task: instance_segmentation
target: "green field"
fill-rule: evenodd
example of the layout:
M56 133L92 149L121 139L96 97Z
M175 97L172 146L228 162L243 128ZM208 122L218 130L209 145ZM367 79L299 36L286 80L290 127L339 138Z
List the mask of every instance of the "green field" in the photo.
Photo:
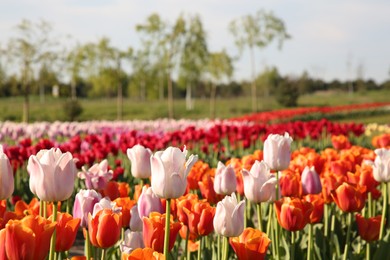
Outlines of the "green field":
M369 91L371 92L349 94L342 92L324 92L301 96L299 99L299 106L323 106L362 103L381 102L386 102L390 101L390 91ZM143 102L138 100L125 99L123 103L123 120L142 119L150 120L167 117L167 101L152 100ZM66 119L63 106L67 99L57 99L50 97L46 97L42 103L37 95L30 98L30 121L51 121L60 120L62 121ZM77 118L79 121L92 120L115 120L117 117L117 108L116 99L79 99L83 109L82 114ZM239 97L232 99L217 99L216 104L216 118L227 118L240 116L251 112L251 102L250 97ZM193 119L210 118L210 103L208 99L196 99L194 102L194 109L190 111L185 110L185 100L175 100L174 105L175 118L186 118ZM10 120L15 121L21 121L22 117L23 101L22 97L0 98L0 121ZM372 115L365 115L356 117L337 119L343 121L351 121L368 123L372 122L383 123L390 123L390 111ZM259 110L264 111L283 108L272 97L267 98L259 98L258 103Z

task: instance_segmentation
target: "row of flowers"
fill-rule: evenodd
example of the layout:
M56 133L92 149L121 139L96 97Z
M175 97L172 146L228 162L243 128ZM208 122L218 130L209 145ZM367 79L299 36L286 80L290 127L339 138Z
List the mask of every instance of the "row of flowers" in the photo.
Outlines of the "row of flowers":
M390 103L386 102L377 102L375 103L354 104L346 105L333 106L313 107L302 107L290 109L284 109L269 111L262 112L246 115L241 117L233 118L230 120L239 121L252 121L265 123L273 121L286 120L293 119L300 116L314 114L331 114L343 112L349 112L364 111L368 109L385 108L390 106Z
M75 239L77 230L81 226L84 232L86 259L122 255L122 259L144 259L185 256L189 260L193 251L197 251L198 257L221 259L233 258L235 254L240 259L262 259L268 255L274 259L297 258L319 259L365 257L369 259L374 255L388 254L381 243L385 243L388 236L385 220L387 212L388 183L390 179L390 150L385 148L373 150L352 144L346 136L332 136L333 148L328 148L318 153L313 149L303 147L290 153L292 138L288 135L271 134L264 142L264 148L241 158L232 158L225 163L219 162L215 169L195 155L187 156L187 150L171 147L155 153L139 144L125 150L131 165L131 174L122 182L112 181L114 173L109 169L107 159L78 173L75 159L69 151L64 153L59 149L41 150L35 155L30 155L27 164L30 191L37 197L28 203L19 200L12 205L3 201L1 205L0 258L5 259L45 259L49 254L49 259L54 259L60 254L66 256ZM14 174L8 158L0 146L1 179L0 199L9 199L14 191ZM76 196L73 200L74 182L78 183ZM382 192L377 189L381 183Z

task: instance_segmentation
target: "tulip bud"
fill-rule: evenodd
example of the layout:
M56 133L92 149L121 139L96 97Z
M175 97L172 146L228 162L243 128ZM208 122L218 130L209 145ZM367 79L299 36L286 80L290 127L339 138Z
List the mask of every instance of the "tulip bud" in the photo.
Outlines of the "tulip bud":
M113 174L112 170L108 170L108 161L105 159L99 163L95 164L90 168L88 170L84 167L82 167L82 172L78 172L78 177L81 179L85 179L85 184L87 189L90 189L101 190L105 189L108 182L112 179L113 175Z
M136 178L149 178L151 175L151 171L150 158L152 155L152 153L150 149L138 144L131 148L127 149L127 155L131 162L131 174Z
M373 171L374 179L379 182L389 182L390 180L390 149L381 148L375 150L376 156L373 167Z
M88 216L88 230L91 243L93 246L101 248L107 248L111 247L119 240L121 232L122 222L122 217L120 212L116 213L111 210L106 208L98 212L93 217L90 213Z
M88 213L92 213L93 211L94 205L100 201L101 199L101 195L94 190L80 190L76 195L73 210L73 217L81 219L81 227L87 227L88 221Z
M236 177L235 171L231 165L225 166L222 162L218 162L217 170L216 171L214 181L214 189L217 194L220 194L225 195L230 194L236 191L237 182Z
M163 213L164 211L160 198L155 194L153 192L151 187L146 187L145 185L142 189L142 192L138 200L138 212L139 216L142 220L143 217L148 217L151 212L156 212Z
M226 196L222 201L217 203L216 212L213 221L214 229L217 234L222 235L228 237L234 237L238 236L243 232L244 228L244 221L245 199L238 203L235 193L230 196Z
M151 182L151 186L154 193L161 198L171 199L172 198L178 198L183 195L187 187L187 177L193 165L197 160L197 156L191 155L187 161L186 160L187 151L186 151L185 147L183 153L179 148L169 147L164 151L159 151L150 157L152 177Z
M315 170L314 166L310 167L306 166L302 173L301 178L303 192L305 195L308 194L317 194L321 192L322 191L322 187L319 175L317 173Z
M139 215L138 210L138 206L136 205L131 208L130 213L131 216L129 226L131 231L136 231L141 232L142 230L143 224L142 220Z
M14 178L12 168L9 160L5 153L4 153L2 145L0 145L0 200L3 200L9 198L12 194L14 190Z
M267 163L269 167L273 170L279 171L287 169L289 165L291 157L290 147L292 142L292 139L286 131L284 136L277 134L270 134L267 138L264 143L264 156L263 160Z

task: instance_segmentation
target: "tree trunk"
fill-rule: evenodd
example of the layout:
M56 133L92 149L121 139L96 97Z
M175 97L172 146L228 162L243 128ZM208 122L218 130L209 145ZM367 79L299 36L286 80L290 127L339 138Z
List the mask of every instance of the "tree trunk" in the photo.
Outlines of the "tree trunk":
M168 117L171 119L175 118L174 117L173 100L173 87L172 82L171 75L172 74L168 73Z
M193 104L192 96L191 85L189 84L187 84L186 89L186 110L189 111L193 110L194 105Z
M161 102L164 98L164 90L163 77L159 77L159 99Z
M121 82L120 81L118 85L117 102L117 120L122 120L123 114L123 91Z
M76 100L77 97L76 92L76 81L74 80L72 80L71 85L71 98L72 100Z
M251 57L252 76L251 92L252 96L252 112L257 112L257 98L255 76L255 60L254 51L253 47L250 47Z
M23 122L28 123L29 121L29 87L28 83L25 87L24 99L23 108Z
M215 83L211 83L210 100L210 118L213 119L215 118L216 111L215 107L216 103L216 85Z

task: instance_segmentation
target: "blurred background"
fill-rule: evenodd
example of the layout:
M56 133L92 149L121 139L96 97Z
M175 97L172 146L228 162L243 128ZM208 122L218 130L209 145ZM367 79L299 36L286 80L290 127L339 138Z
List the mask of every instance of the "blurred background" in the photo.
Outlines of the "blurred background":
M390 39L388 31L390 27L390 3L386 1L287 1L185 1L173 0L163 1L87 0L53 1L1 0L0 8L0 121L115 120L170 118L229 118L257 112L289 107L325 106L390 101ZM390 111L386 109L367 119L359 115L355 120L389 123Z

